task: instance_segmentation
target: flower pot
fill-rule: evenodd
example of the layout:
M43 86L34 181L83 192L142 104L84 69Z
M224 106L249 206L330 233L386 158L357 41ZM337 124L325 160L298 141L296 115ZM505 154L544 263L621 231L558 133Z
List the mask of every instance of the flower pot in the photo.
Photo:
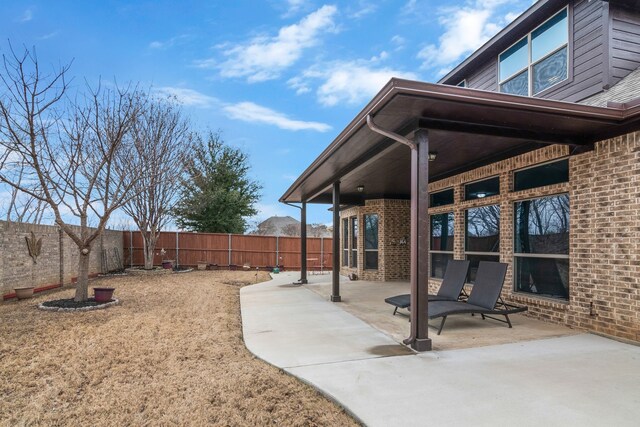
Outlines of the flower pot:
M99 303L103 303L110 302L112 299L115 288L105 287L101 287L103 288L94 288L94 295L95 301Z
M207 262L198 262L197 265L198 270L206 270L208 265Z
M27 299L32 297L34 292L34 287L22 287L18 288L15 288L14 290L17 298L21 300L23 299Z
M165 260L163 261L162 262L162 267L165 269L172 269L173 267L173 260Z

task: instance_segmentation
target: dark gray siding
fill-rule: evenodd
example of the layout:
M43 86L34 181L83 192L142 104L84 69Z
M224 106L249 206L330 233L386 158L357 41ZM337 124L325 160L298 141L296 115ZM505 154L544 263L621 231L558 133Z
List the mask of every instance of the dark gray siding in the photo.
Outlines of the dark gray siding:
M615 84L631 72L640 67L640 11L634 11L626 10L612 4L610 12L611 20L611 83Z
M606 11L607 5L601 1L594 1L582 0L574 2L573 15L573 78L571 78L571 71L568 81L540 94L545 98L575 102L579 101L602 91L605 79L606 61L605 53L606 47Z
M577 0L572 2L573 8L572 18L573 32L573 40L570 36L570 48L573 52L571 59L573 64L568 80L538 95L546 98L576 102L600 92L603 88L603 83L606 79L605 71L607 59L605 55L606 47L605 38L607 4L601 1ZM468 87L486 90L498 91L497 72L497 57L494 57L476 70L466 78Z
M467 79L467 87L490 91L498 91L497 80L497 61L489 61L475 73Z

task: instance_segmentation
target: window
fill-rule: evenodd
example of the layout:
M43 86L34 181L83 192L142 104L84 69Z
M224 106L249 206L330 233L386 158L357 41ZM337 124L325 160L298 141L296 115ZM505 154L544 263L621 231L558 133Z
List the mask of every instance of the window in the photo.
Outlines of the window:
M500 92L526 96L532 96L568 78L568 9L565 8L505 51L499 55L499 70Z
M514 191L518 191L550 185L569 181L569 172L568 159L562 160L544 164L514 172Z
M465 210L465 249L466 259L470 261L469 282L473 283L475 280L475 275L480 261L499 261L500 221L500 205L491 205Z
M466 80L462 80L461 82L456 85L456 86L461 87L467 87Z
M351 258L350 267L355 268L358 266L357 259L357 252L358 230L358 221L357 217L352 217L351 220Z
M431 277L439 278L443 278L449 260L453 259L454 225L454 216L453 212L443 213L444 214L431 215L431 241L430 245L431 253Z
M499 177L495 177L479 181L465 185L465 200L470 200L479 199L491 196L500 194L500 184Z
M567 300L569 296L569 198L567 194L551 196L523 201L515 203L514 212L514 257L515 291L528 293Z
M364 268L376 270L378 269L378 214L370 214L364 216Z
M348 219L346 218L342 220L342 246L343 250L342 263L343 266L348 267L349 263L349 243L348 239L349 235Z
M452 189L436 192L430 194L430 207L435 207L447 205L454 203L454 190Z

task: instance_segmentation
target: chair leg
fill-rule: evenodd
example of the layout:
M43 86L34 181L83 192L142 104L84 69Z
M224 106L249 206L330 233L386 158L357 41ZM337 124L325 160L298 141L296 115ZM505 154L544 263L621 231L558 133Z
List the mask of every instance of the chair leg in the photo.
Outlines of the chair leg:
M447 316L443 316L441 323L441 324L437 333L437 335L440 335L445 323Z
M507 314L504 315L508 324L508 327L511 328L512 328L512 325L509 318Z

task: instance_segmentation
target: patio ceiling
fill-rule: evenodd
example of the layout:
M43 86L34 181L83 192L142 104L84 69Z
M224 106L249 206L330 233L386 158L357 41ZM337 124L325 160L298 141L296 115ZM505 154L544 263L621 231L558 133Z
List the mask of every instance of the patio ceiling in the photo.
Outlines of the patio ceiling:
M417 129L428 129L430 150L438 153L436 161L430 162L429 179L433 181L554 143L571 144L577 149L588 148L593 142L640 129L640 102L603 108L441 85L396 79L392 79L294 183L281 198L280 202L332 203L331 186L335 181L341 181L341 202L345 204L357 204L365 198L410 198L410 149L370 130L366 124L366 115L372 115L378 126L410 138ZM356 192L359 185L365 185L364 193Z

